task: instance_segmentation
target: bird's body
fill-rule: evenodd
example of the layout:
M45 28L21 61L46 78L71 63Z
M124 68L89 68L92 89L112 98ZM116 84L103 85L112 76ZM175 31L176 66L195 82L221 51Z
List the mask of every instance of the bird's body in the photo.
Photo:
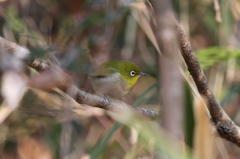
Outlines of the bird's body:
M91 82L94 89L99 95L106 95L115 98L119 99L129 93L132 88L133 88L137 81L140 76L144 75L148 75L144 73L141 73L138 67L134 64L130 62L126 61L111 61L104 63L98 67L95 72L90 75Z
M121 78L119 73L114 73L114 74L102 77L103 76L97 77L92 77L91 79L93 87L96 92L101 95L107 95L114 98L119 98L126 95L131 89L124 81L120 80L120 78Z

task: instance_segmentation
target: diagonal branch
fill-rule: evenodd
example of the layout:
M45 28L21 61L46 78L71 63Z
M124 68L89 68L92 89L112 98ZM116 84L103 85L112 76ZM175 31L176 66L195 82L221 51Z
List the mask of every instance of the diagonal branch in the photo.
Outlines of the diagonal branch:
M207 79L202 70L193 50L192 51L191 45L188 40L183 30L175 19L174 20L175 24L178 38L180 44L180 48L182 56L184 59L190 73L196 85L199 92L205 99L207 103L208 108L211 115L212 120L215 125L216 129L221 137L234 143L240 146L240 128L236 125L234 123L230 118L225 112L216 100L208 84Z
M236 144L240 147L240 128L236 125L234 123L221 107L215 98L208 84L206 76L204 74L203 70L202 70L198 61L184 32L174 17L172 11L169 9L171 6L170 2L164 5L161 4L161 1L152 1L153 9L154 7L156 15L162 15L165 11L173 16L167 16L169 17L164 16L161 20L166 20L165 24L166 23L173 23L173 24L175 28L174 30L176 34L177 40L179 43L181 54L196 85L199 92L204 98L207 104L209 112L210 112L211 118L215 126L217 131L221 137L232 142ZM164 25L157 25L159 31L162 26ZM159 44L161 44L161 39L157 39ZM166 46L161 46L160 49L165 47ZM164 40L167 41L167 39Z
M5 39L1 37L0 38L0 48L4 49L10 53L14 54L16 49L22 48L21 51L22 49L21 55L14 55L17 57L22 60L27 61L28 65L29 66L37 71L41 73L45 73L51 71L50 73L54 74L55 79L57 87L73 98L75 101L81 104L86 104L90 106L95 107L101 108L112 112L118 113L122 113L126 112L130 110L135 110L139 113L147 117L152 119L158 117L159 113L155 111L142 108L135 108L121 101L115 101L109 102L109 100L92 94L90 94L81 90L73 84L71 77L60 68L57 67L40 60L35 59L34 61L28 60L29 56L26 56L29 54L29 50L26 49L12 42L10 42Z

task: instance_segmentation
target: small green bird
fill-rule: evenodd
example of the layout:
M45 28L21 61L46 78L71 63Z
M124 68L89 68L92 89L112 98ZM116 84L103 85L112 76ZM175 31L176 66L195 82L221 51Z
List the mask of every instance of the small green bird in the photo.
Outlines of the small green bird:
M130 62L126 61L109 61L105 63L104 63L97 68L95 72L89 75L90 77L93 88L99 95L103 95L111 97L118 99L122 98L124 96L129 93L136 83L140 76L148 76L148 74L140 72L140 69L134 64Z

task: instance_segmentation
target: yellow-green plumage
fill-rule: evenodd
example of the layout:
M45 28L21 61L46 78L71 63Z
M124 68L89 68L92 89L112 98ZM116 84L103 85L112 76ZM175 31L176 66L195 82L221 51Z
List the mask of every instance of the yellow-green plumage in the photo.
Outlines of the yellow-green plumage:
M120 98L130 92L130 91L136 83L138 79L141 75L146 75L148 74L141 73L139 68L134 64L130 62L126 61L111 61L104 63L98 67L95 72L90 74L91 81L94 89L98 94L103 95L107 95L114 98Z

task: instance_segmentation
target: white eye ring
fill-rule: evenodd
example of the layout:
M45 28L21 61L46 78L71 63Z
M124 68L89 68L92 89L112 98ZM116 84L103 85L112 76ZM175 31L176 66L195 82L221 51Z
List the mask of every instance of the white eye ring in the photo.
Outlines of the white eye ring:
M136 72L135 71L131 71L130 74L133 78L136 74Z

